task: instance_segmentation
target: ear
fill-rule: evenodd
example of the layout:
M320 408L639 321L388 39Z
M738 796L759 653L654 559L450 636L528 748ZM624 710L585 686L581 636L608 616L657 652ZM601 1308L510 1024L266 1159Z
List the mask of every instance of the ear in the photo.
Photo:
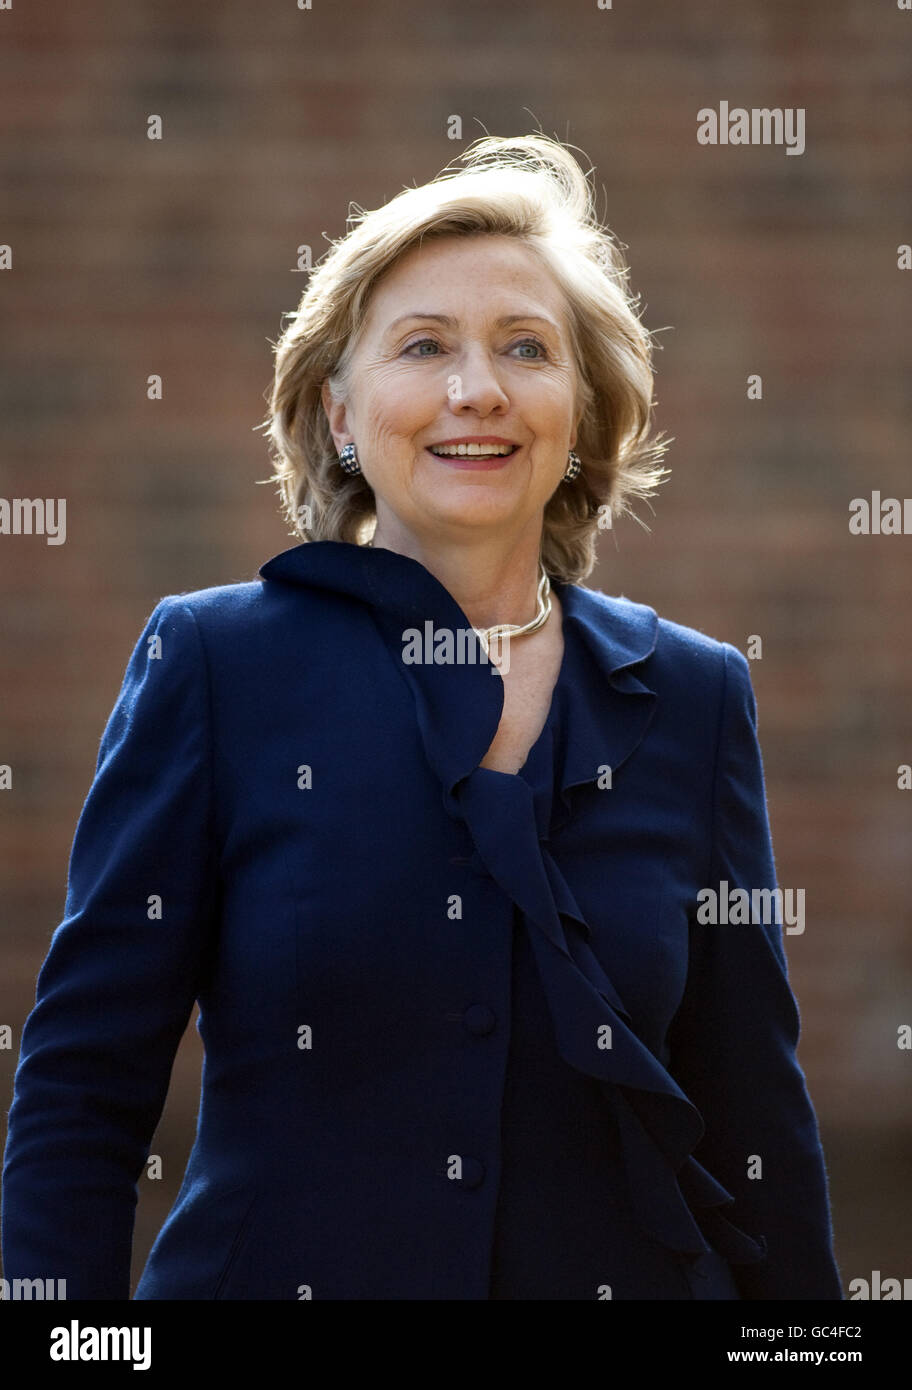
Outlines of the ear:
M328 380L324 380L321 386L321 398L324 410L337 452L346 444L352 441L353 437L348 427L347 408L344 401L335 399L332 394Z

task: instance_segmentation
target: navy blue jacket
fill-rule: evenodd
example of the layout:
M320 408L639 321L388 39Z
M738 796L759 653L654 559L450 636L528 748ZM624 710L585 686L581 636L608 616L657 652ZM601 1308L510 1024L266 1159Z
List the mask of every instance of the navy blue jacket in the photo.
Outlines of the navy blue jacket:
M127 1298L136 1192L168 1088L172 1060L196 999L205 1051L198 1130L179 1196L153 1248L135 1295L139 1299L489 1299L500 1186L514 1193L524 1111L501 1130L511 1051L511 944L521 929L548 1008L547 1064L597 1098L594 1174L554 1189L548 1162L533 1158L560 1146L530 1084L526 1200L585 1223L587 1202L598 1203L604 1233L604 1279L578 1296L597 1298L841 1298L818 1128L795 1052L799 1018L787 978L781 924L699 922L700 890L776 887L749 665L738 651L626 600L556 582L575 679L552 817L542 825L526 780L479 766L500 721L503 681L485 662L407 662L403 634L467 630L468 620L447 590L418 562L390 551L325 541L295 546L266 563L255 580L164 598L152 613L130 659L73 841L64 918L54 934L22 1040L5 1157L2 1226L6 1278L65 1277L68 1298ZM520 1222L511 1259L534 1264L542 1231ZM574 1288L574 1239L564 1237L567 1289Z

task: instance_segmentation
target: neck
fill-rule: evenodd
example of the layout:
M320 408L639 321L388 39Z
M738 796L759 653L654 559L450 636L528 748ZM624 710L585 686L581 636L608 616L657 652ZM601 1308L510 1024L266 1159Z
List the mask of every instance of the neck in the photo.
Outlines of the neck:
M501 536L495 540L474 538L470 541L452 541L438 535L427 539L380 521L373 539L374 547L392 550L415 559L439 580L463 610L473 627L487 629L501 623L523 625L535 618L540 577L541 527L506 541Z

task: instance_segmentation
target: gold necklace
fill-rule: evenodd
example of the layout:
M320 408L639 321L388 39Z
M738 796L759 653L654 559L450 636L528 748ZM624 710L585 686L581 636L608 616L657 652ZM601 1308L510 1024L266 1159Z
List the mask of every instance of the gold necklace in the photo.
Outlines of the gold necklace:
M540 577L537 593L537 611L535 617L529 622L523 625L509 624L498 624L485 629L473 627L481 642L486 654L490 656L490 644L492 640L503 640L533 633L543 627L551 613L552 609L550 580L541 561L539 565ZM373 539L366 543L366 547L373 547Z
M474 628L480 639L486 653L490 656L490 644L493 639L499 641L533 633L543 627L551 614L552 608L549 578L540 560L540 578L537 594L537 611L535 617L529 622L523 625L507 624L498 624L486 629Z

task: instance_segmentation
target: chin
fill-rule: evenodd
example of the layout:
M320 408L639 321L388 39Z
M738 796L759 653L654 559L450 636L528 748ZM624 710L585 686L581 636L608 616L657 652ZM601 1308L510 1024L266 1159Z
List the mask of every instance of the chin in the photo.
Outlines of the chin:
M524 499L505 490L495 490L488 487L471 488L463 487L446 495L437 494L427 501L425 509L427 514L453 524L480 525L505 524L527 510Z
M504 528L517 519L516 508L483 506L473 507L442 507L434 509L430 517L433 523L440 526L462 527L475 530L490 528Z

